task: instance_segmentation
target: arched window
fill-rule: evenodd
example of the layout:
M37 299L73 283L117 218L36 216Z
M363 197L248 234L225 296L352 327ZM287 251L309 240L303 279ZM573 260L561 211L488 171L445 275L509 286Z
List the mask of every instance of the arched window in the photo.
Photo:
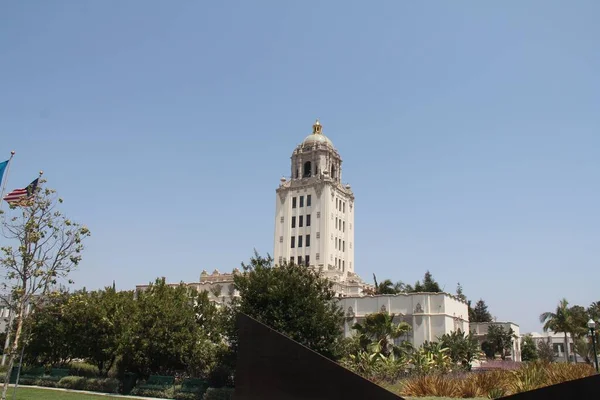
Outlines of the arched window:
M303 177L310 177L312 173L312 166L310 161L308 161L304 163L303 173Z
M332 163L331 170L331 178L336 179L335 168L335 167Z

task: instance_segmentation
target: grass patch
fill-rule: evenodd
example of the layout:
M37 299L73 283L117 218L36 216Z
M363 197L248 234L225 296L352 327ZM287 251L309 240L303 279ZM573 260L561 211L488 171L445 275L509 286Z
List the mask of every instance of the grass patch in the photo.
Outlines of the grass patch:
M63 391L47 389L42 389L22 387L18 387L16 399L19 400L90 400L113 399L123 399L127 397L121 397L101 395L91 395L80 393L71 393ZM9 387L7 399L12 399L14 387Z

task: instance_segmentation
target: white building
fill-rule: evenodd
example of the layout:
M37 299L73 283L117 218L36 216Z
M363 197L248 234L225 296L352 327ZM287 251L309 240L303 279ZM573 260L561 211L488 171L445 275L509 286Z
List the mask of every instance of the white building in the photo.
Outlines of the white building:
M294 150L291 157L291 174L289 179L281 178L276 197L274 240L274 255L275 263L291 262L308 265L322 270L325 276L339 284L339 292L344 295L357 295L362 293L360 286L364 283L354 272L354 195L349 184L342 184L342 159L331 140L323 134L322 126L317 119L311 132Z
M473 333L475 337L477 337L480 343L486 342L486 336L490 325L499 325L503 327L507 332L511 328L516 338L513 341L513 342L509 357L513 361L521 362L521 351L520 328L517 324L510 322L472 322L469 327L469 331Z
M466 333L469 329L468 314L468 307L466 303L455 296L445 293L404 293L393 295L382 295L340 298L340 303L346 315L346 320L344 324L344 333L346 337L352 336L353 332L352 327L355 323L363 321L366 315L382 311L392 313L398 316L394 319L394 323L407 322L412 328L407 337L398 339L409 340L416 348L427 341L437 341L443 335L459 329Z
M355 273L354 252L355 248L354 235L355 198L350 186L342 183L342 159L331 140L323 134L322 125L316 121L310 134L294 149L291 158L291 174L289 178L281 178L276 194L274 240L274 263L293 262L321 270L324 276L333 282L333 287L346 314L344 329L346 337L352 334L352 325L363 320L366 315L384 310L398 316L394 322L404 321L411 325L412 330L408 338L416 347L427 341L436 341L443 335L459 329L465 332L469 330L467 303L448 293L415 293L391 295L365 295L375 287L366 283ZM235 268L232 273L221 273L216 270L211 274L203 271L198 282L186 284L199 290L206 290L213 301L222 304L230 302L233 297L239 296L233 286L233 276L240 271ZM148 285L137 285L136 290L144 290Z
M558 333L550 331L546 332L532 332L528 334L532 336L532 338L537 347L540 342L548 342L551 344L554 351L555 361L566 362L565 341L565 337L564 333ZM567 341L569 348L569 362L574 362L575 358L574 354L575 350L573 341L571 335L567 335ZM577 355L577 362L585 362L584 356ZM526 335L521 335L521 339Z

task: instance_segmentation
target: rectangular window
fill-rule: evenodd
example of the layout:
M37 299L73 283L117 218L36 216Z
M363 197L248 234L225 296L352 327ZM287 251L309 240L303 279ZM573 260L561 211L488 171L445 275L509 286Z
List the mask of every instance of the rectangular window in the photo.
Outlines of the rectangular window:
M281 255L279 258L279 265L282 265L283 259L283 258Z
M335 221L335 228L338 229L338 219L336 216Z
M342 271L345 271L345 261L342 261Z
M309 227L311 226L311 216L312 215L308 214L306 216L306 226Z
M342 245L341 241L342 243L341 239L338 238L338 247L341 251L342 249Z
M318 261L320 258L320 253L316 253L316 260Z
M336 251L337 249L337 239L334 239L334 244Z
M283 236L280 236L279 241L281 243L283 243Z
M305 257L305 263L308 267L310 264L310 257L311 256L307 255Z
M284 221L284 217L282 217L284 216L280 217L280 222L283 223Z
M292 200L292 208L296 208L297 204L296 197L293 197Z
M345 204L347 203L343 202L343 207L342 212L345 213Z
M299 237L298 235L298 248L301 248L303 243L301 242L303 242L303 238L301 234Z
M295 248L295 236L292 236L291 239L291 248Z
M336 256L335 261L335 266L337 269L338 264L338 260Z
M342 251L346 252L345 251L345 241L343 241L342 243L343 247L342 245Z
M321 215L320 211L318 212L317 213L317 218L320 218L320 213Z
M290 264L294 264L294 257L292 257L294 256L290 257L290 261L289 262Z
M307 195L306 202L306 206L309 207L311 206L311 195Z
M338 200L339 199L335 198L335 207L337 211L338 205Z
M299 225L298 225L299 227L303 227L303 216L299 216Z
M345 221L343 221L343 227L342 231L345 232Z
M302 265L303 264L302 257L303 256L298 256L298 265Z
M292 216L291 224L291 228L295 228L296 226L296 216Z
M317 232L316 235L317 239L321 238L320 237L320 232Z
M299 206L300 208L304 207L304 196L300 196L299 199L300 197L300 202Z
M310 234L306 235L305 242L305 247L310 247L310 235L308 235Z

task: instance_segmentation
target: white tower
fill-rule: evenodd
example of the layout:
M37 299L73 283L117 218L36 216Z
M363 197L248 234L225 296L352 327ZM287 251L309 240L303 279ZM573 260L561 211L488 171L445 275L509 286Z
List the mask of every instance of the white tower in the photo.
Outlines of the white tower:
M350 277L355 277L354 268L354 198L350 185L342 185L341 158L330 139L322 134L322 126L317 119L313 127L313 131L294 151L291 157L291 179L281 178L280 184L277 190L274 247L274 260L277 265L285 261L303 264L322 269L326 276L341 283Z

